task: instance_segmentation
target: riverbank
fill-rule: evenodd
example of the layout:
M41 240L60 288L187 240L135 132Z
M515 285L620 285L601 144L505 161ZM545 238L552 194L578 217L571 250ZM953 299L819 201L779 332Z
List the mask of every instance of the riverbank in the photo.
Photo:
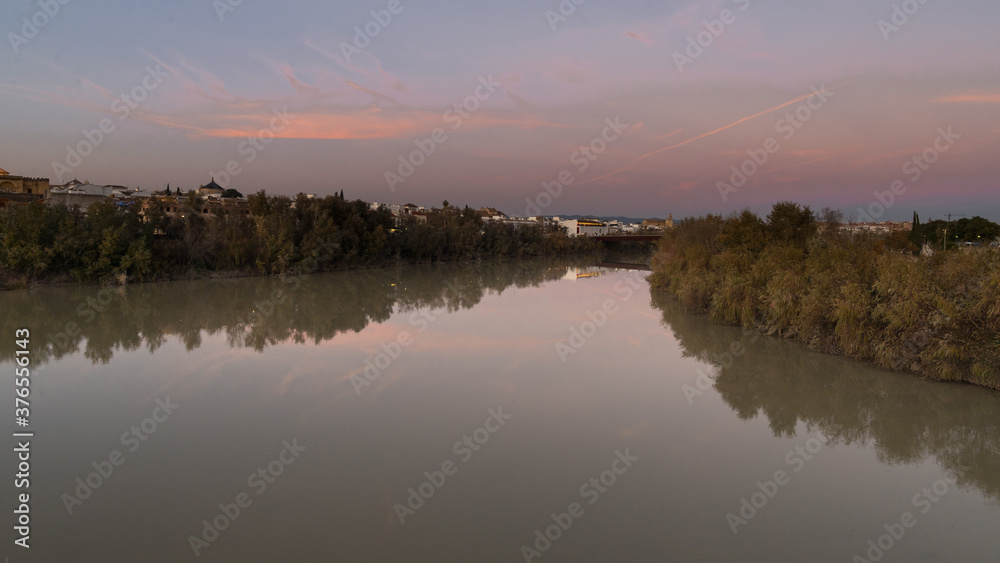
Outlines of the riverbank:
M886 369L911 372L939 381L960 381L1000 390L1000 252L985 248L938 253L930 257L917 257L897 247L892 240L875 236L848 234L840 228L834 215L819 223L806 208L797 213L789 209L763 220L749 212L727 218L713 216L683 221L661 241L650 280L653 289L672 293L688 311L709 315L715 322L741 326L769 334L802 341L812 349L862 360Z
M109 199L91 205L86 212L60 205L31 204L0 209L0 289L46 284L85 283L117 284L211 277L286 275L437 262L466 262L491 259L581 255L598 251L600 244L586 237L570 237L556 225L519 226L499 221L483 220L477 210L449 206L418 215L393 216L385 207L374 209L362 200L347 201L337 196L319 198L271 196L261 192L247 197L251 215L216 215L199 212L196 196L180 208L168 207L158 199L145 206L122 206Z
M77 280L65 275L50 278L30 279L23 275L14 275L0 270L0 292L47 287L102 286L122 286L133 284L231 279L300 276L323 273L358 271L375 271L401 267L439 264L443 265L505 263L516 260L529 259L558 259L589 264L600 262L605 253L600 247L572 253L552 255L521 257L474 258L414 261L395 260L374 264L319 269L315 268L301 268L279 273L267 274L251 271L229 270L225 271L199 270L192 269L186 272L175 272L160 278L147 278L140 280L120 277L103 279Z

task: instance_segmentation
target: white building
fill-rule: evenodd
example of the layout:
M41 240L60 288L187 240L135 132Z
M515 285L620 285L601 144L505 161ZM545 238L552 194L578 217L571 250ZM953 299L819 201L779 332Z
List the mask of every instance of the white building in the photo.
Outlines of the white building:
M597 219L577 219L571 220L560 221L560 225L567 229L568 236L600 236L607 235L609 230L607 224Z

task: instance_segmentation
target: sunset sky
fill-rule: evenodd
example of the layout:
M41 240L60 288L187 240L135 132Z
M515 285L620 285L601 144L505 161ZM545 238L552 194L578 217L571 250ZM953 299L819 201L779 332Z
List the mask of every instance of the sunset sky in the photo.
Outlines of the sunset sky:
M1000 10L996 0L859 0L557 1L313 1L207 0L145 3L101 0L9 0L0 5L0 26L6 39L0 49L0 166L12 174L147 188L196 188L214 177L243 192L334 194L380 202L489 206L524 216L529 198L546 215L587 214L659 217L728 212L747 207L764 212L778 199L838 208L849 215L888 206L876 219L908 220L916 210L925 221L949 213L1000 219ZM541 187L563 173L564 184L552 198ZM732 167L750 172L742 186Z

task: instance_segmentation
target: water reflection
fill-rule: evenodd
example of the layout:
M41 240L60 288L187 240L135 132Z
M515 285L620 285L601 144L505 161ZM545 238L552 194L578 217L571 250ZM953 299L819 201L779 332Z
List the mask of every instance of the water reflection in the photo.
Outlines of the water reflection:
M627 281L624 271L589 277L587 264L535 261L324 274L291 282L274 278L186 282L118 288L76 287L0 294L5 331L17 320L32 328L32 345L53 340L46 369L34 382L32 430L40 437L31 461L40 487L34 509L40 533L33 561L193 561L189 538L241 492L250 491L249 473L275 459L286 440L297 440L307 451L232 525L198 557L199 561L522 561L520 547L582 495L579 487L608 468L618 450L641 459L586 511L544 556L544 561L848 561L874 532L912 506L911 496L939 477L934 462L959 471L969 489L952 494L892 556L906 561L995 560L995 530L1000 514L981 500L997 498L996 392L927 382L808 351L788 341L750 337L681 311L674 301L641 288L629 297L615 289ZM779 468L789 469L786 453L809 438L803 430L810 423L845 447L826 448L737 536L725 516ZM448 459L462 467L404 526L394 508ZM127 461L71 514L63 502L114 448L126 452ZM489 409L501 408L512 417L467 464L453 445L482 426ZM180 409L133 453L120 437L168 399ZM413 345L362 388L350 381L404 332L413 335ZM558 352L609 298L619 305L565 362ZM719 366L705 396L691 407L680 389L704 363ZM417 314L437 318L429 327L412 323ZM8 465L15 466L13 437L7 436Z
M51 288L0 293L0 330L4 335L26 326L32 330L34 341L48 344L33 354L35 364L75 354L81 350L94 363L108 363L117 351L132 351L144 346L153 352L162 346L169 335L179 337L189 351L200 347L203 335L225 334L230 346L251 348L258 351L286 341L320 343L345 332L360 332L371 323L385 322L394 311L409 311L427 307L453 311L475 307L488 293L501 293L509 288L537 287L545 282L563 278L576 262L563 260L528 260L474 264L446 264L336 273L297 277L218 280L149 284L104 288L92 286ZM14 357L13 340L0 340L0 361Z
M654 292L651 297L653 305L662 311L663 321L673 332L685 354L716 366L714 388L741 419L748 420L764 414L775 436L794 436L797 422L811 424L842 443L870 445L884 464L914 464L933 457L942 467L960 474L960 484L976 487L992 501L1000 501L1000 393L964 385L923 381L910 374L896 374L844 359L808 351L801 345L773 338L752 336L737 328L712 325L702 317L687 314L676 300L664 293Z

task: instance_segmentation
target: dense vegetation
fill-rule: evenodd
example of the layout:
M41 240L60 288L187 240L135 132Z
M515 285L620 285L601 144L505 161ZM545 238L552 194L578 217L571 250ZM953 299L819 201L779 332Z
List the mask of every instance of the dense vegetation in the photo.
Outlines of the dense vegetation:
M854 233L841 229L839 212L824 210L819 218L808 208L783 201L764 220L748 210L726 217L712 215L683 221L664 237L654 261L653 287L672 292L689 311L708 313L714 320L800 340L817 350L847 355L885 368L916 372L935 379L968 382L1000 389L1000 252L988 247L965 247L927 257L914 256L911 233L903 232L888 236Z
M411 215L396 229L393 217L385 209L373 210L363 201L346 201L341 195L322 198L271 196L262 191L247 198L252 217L237 213L216 216L200 214L200 202L192 195L184 217L168 216L164 202L156 201L143 214L138 204L122 205L110 199L90 205L85 216L68 207L39 204L13 206L0 210L0 287L22 285L33 280L46 279L81 281L146 281L185 276L197 271L268 275L379 266L397 262L427 262L565 254L597 250L594 241L569 237L557 229L515 227L499 222L483 222L475 210L449 207L429 215L427 221L419 223Z
M978 216L970 218L964 218L954 221L935 220L925 224L920 222L918 214L914 214L913 227L911 234L911 240L917 244L930 244L935 248L943 249L948 245L953 245L963 243L971 243L977 245L987 245L1000 238L1000 225Z

